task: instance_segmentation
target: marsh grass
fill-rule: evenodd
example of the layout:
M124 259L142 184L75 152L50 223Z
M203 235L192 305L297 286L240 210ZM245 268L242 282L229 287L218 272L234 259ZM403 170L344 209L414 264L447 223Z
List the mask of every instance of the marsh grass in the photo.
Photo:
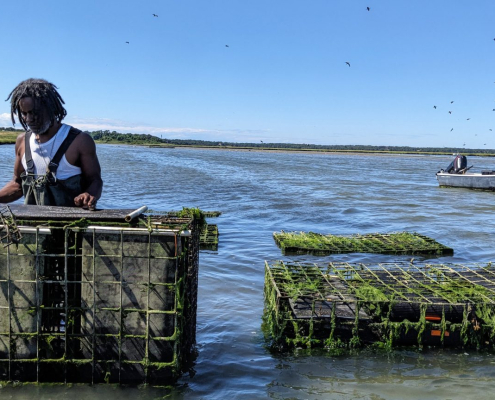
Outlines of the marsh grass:
M15 132L0 130L0 144L15 144L17 136L18 136L20 132Z

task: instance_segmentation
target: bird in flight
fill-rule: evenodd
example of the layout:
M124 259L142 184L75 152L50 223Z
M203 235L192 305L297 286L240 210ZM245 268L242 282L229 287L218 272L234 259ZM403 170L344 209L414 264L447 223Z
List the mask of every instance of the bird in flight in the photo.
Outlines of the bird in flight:
M453 102L455 101L451 101L451 105Z
M370 7L367 7L367 11L370 11ZM495 40L495 39L494 38L494 40Z
M226 44L225 47L229 47L230 46Z
M490 129L488 130L492 131L492 129Z
M468 119L465 120L468 121L472 118L468 118Z
M129 44L131 42L127 41L126 40L126 44Z
M450 131L451 131L452 133L453 129L452 127Z
M452 114L452 111L449 111L449 114Z
M152 13L153 17L158 17L158 15L153 13L153 15Z
M432 107L435 109L438 107L435 105Z
M351 66L349 62L344 62L350 67Z

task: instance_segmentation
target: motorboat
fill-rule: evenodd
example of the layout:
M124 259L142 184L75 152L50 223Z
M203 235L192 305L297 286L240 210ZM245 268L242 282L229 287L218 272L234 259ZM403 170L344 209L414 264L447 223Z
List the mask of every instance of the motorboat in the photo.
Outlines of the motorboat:
M446 170L441 169L436 175L438 182L441 187L457 187L473 189L487 190L491 190L495 191L495 171L482 171L478 173L468 171L473 167L467 167L467 158L462 155L457 155L450 165L448 166Z

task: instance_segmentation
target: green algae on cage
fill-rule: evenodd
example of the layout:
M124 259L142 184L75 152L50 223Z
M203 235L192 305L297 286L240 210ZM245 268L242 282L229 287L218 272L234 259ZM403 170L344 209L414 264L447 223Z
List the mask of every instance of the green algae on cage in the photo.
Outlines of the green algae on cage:
M435 264L385 263L373 265L345 263L329 263L324 265L279 261L272 264L265 262L265 304L263 318L263 329L271 347L275 349L284 349L294 347L323 347L333 350L349 349L366 346L391 348L398 345L429 346L459 346L495 349L495 268L490 264Z
M208 224L201 230L199 239L200 241L200 250L209 250L218 251L218 238L219 234L218 230L218 226L214 224Z
M0 373L5 380L31 382L51 382L124 383L161 385L173 383L194 356L196 326L199 230L195 212L179 217L144 215L129 223L120 220L106 221L98 220L98 214L90 214L95 219L58 217L57 211L47 211L44 217L35 216L29 220L29 206L22 206L18 209L25 214L16 222L23 235L19 243L0 250Z
M417 233L401 232L385 234L379 233L375 233L362 235L358 234L349 236L327 235L311 232L286 232L282 231L279 233L274 231L273 236L276 243L281 249L284 255L291 254L312 254L319 255L343 253L361 253L400 254L421 255L419 254L440 255L453 255L453 250L426 236Z
M13 215L9 206L2 206L0 209L0 244L7 246L13 243L19 243L22 236L17 226L16 220L14 215Z
M177 211L164 211L148 210L147 213L158 215L179 216L177 215L181 212ZM201 210L202 214L206 217L218 217L223 213L220 211L207 211Z

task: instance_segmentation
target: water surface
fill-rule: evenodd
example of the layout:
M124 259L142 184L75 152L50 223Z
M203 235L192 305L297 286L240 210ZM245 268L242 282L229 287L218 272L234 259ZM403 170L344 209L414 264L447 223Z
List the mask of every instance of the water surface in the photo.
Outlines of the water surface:
M154 210L179 210L183 207L198 207L204 210L219 210L223 215L208 220L218 225L220 233L219 252L201 252L200 261L197 343L198 355L192 374L184 375L173 389L110 387L106 386L38 387L33 385L0 389L0 399L103 399L107 400L172 398L179 399L421 399L491 399L495 390L495 355L461 350L399 350L389 353L364 352L347 357L333 357L320 350L310 355L304 351L284 355L271 353L265 348L261 328L265 260L292 259L319 262L334 260L356 262L374 262L407 260L411 257L354 254L320 257L303 256L283 257L271 237L274 231L308 231L337 234L413 231L432 237L455 250L454 256L439 258L443 262L482 262L495 260L495 193L438 187L434 173L447 166L452 157L436 156L381 156L183 149L164 149L124 146L98 145L98 151L103 170L104 194L98 206L106 208L131 208L145 205ZM0 146L0 185L12 177L13 145ZM494 169L495 158L470 158L468 162L482 169ZM428 258L414 257L422 262Z

